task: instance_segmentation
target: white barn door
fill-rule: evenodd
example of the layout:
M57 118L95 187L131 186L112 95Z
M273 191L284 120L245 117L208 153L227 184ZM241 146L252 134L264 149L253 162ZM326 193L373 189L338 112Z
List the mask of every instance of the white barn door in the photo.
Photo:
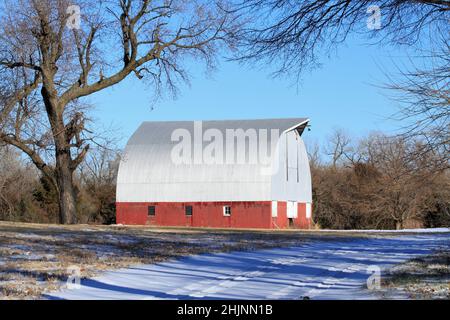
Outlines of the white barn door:
M287 201L287 218L297 218L298 214L298 206L296 201Z

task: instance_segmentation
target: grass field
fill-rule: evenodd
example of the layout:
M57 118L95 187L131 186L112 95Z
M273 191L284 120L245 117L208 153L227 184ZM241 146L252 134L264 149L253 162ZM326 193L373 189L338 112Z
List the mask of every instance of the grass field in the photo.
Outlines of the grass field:
M46 290L57 289L68 275L68 268L72 265L81 266L81 277L91 277L105 270L118 268L141 263L154 263L181 256L201 253L295 245L305 240L305 235L293 233L246 232L238 231L180 229L169 228L163 229L137 227L80 225L66 226L14 223L0 222L0 299L37 298Z
M450 299L450 248L445 251L437 251L432 254L411 259L404 263L395 266L389 270L387 276L383 282L382 290L382 294L386 299L396 295L399 291L407 294L408 298L415 299Z
M39 299L43 293L58 289L68 277L71 265L80 266L82 278L90 278L106 271L138 264L151 264L183 256L205 253L260 249L266 248L298 246L310 241L332 241L337 239L345 241L354 237L389 237L392 233L360 232L325 232L290 230L286 231L236 230L137 227L80 225L66 226L0 222L0 299Z

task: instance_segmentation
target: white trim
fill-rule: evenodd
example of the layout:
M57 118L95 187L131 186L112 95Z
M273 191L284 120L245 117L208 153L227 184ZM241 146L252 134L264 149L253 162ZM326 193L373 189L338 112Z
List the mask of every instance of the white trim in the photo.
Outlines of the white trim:
M277 213L278 202L276 201L272 201L272 210L271 208L272 213L272 217L276 217L278 216Z
M298 203L295 201L287 201L287 218L297 218L298 216Z
M306 123L310 122L310 119L307 119L303 121L296 125L292 127L287 129L288 130L286 130L281 133L286 133L296 129L297 128L302 125Z
M306 218L309 219L311 218L312 214L312 204L309 202L307 202L306 205Z
M224 206L223 207L223 216L229 217L230 215L231 217L232 212L231 207L230 205L226 205ZM228 209L230 210L227 210ZM227 212L228 211L230 212Z

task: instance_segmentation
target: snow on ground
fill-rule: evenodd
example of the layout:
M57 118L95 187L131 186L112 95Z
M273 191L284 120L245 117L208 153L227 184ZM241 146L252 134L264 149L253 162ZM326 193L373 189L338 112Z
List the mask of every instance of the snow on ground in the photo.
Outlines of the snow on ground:
M414 299L450 299L450 247L443 251L437 251L429 255L422 255L401 264L396 265L388 270L389 277L383 277L382 290L379 292L384 296L389 297L397 293L402 291L407 293L409 298Z
M430 253L436 250L447 250L450 246L450 233L428 233L424 234L404 235L374 238L336 238L330 241L311 240L302 245L282 248L196 255L155 264L144 264L108 272L94 278L82 280L80 288L66 289L48 294L44 297L51 299L300 299L304 298L317 299L378 299L380 295L366 288L366 282L371 273L368 268L375 266L383 270L412 258ZM405 298L408 296L397 296L396 298Z
M288 233L248 232L209 230L191 230L187 229L167 230L144 227L129 227L82 225L64 226L0 222L0 299L38 299L44 291L57 290L62 283L71 274L72 266L79 266L82 278L94 277L103 271L127 267L138 264L149 264L194 254L242 250L297 245L313 237L292 232ZM324 239L330 236L320 235Z

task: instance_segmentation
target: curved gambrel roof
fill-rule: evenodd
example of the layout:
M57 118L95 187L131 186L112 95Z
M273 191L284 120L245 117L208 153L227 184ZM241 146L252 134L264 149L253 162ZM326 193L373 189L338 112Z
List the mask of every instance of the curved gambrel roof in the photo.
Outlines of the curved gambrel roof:
M229 164L225 163L215 164L196 163L182 164L174 163L171 153L178 141L172 141L172 135L176 129L183 129L193 137L196 135L194 121L170 121L166 122L144 122L132 136L127 145L119 169L117 185L117 202L158 202L217 201L254 201L271 200L271 175L261 173L268 168L263 163L235 163ZM270 136L270 130L279 130L279 134L295 131L301 136L309 120L305 118L294 118L292 119L234 120L208 121L201 121L201 133L205 133L209 129L215 129L226 137L226 129L257 130L266 129ZM268 153L272 156L275 150L269 148ZM203 147L209 143L203 141ZM246 149L247 156L250 149Z
M281 132L297 129L301 135L310 119L304 118L289 118L287 119L269 119L247 120L221 120L201 121L204 132L205 131L212 128L217 129L225 133L226 129L258 129L277 129ZM195 121L147 121L142 123L135 133L131 137L126 145L142 145L166 143L171 143L171 135L174 130L182 128L187 130L194 134L193 129L193 124Z

